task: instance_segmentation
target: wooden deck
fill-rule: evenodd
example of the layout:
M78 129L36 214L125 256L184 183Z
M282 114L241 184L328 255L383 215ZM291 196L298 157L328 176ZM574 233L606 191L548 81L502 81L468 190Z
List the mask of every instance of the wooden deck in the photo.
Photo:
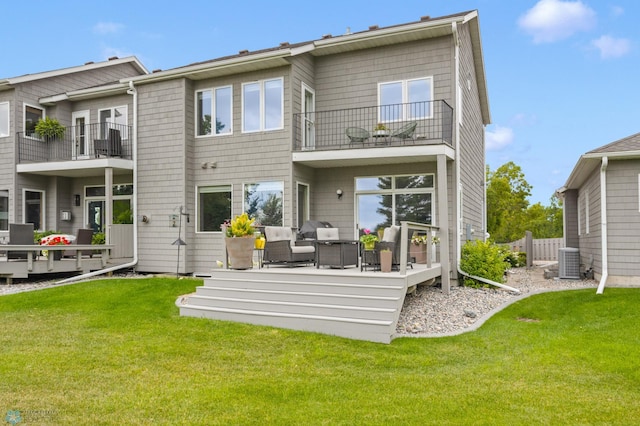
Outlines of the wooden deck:
M386 343L392 340L406 293L417 285L430 283L442 274L440 264L425 265L415 264L404 275L399 272L384 273L377 271L362 271L358 268L336 269L308 267L272 267L241 271L221 269L198 275L204 277L204 285L197 288L195 293L179 297L176 303L182 316L187 316L232 321L323 333L355 339Z
M92 245L50 246L18 245L1 245L0 252L4 252L0 259L0 278L5 278L9 285L14 278L28 278L33 275L63 273L75 273L80 274L102 269L117 262L109 259L109 252L113 249L113 245L102 245L98 246ZM72 250L76 251L76 256L54 260L54 256L44 256L40 253L45 249L51 254L57 251L61 252ZM27 252L26 259L8 259L7 252ZM101 252L91 257L81 255L83 249Z

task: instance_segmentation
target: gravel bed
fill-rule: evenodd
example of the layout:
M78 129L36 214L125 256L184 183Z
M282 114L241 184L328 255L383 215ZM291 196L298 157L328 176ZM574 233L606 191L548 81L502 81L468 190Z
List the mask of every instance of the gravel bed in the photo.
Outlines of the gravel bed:
M520 290L520 294L501 289L477 289L466 287L452 287L448 295L443 293L439 287L429 286L419 286L413 294L407 296L396 329L396 336L431 337L459 334L477 328L487 319L496 312L517 300L532 294L541 292L583 288L597 288L597 283L593 280L572 280L544 279L544 267L535 266L529 269L525 268L512 269L507 272L507 285Z

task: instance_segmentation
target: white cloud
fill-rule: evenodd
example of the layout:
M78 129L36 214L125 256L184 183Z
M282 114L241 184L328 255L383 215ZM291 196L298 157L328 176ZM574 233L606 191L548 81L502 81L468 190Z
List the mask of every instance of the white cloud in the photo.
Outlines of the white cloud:
M97 34L112 34L120 32L125 26L122 24L110 22L100 22L93 26L93 32Z
M125 57L134 56L133 54L124 50L112 47L104 46L102 48L102 56L105 60L112 57L125 58Z
M631 49L631 43L628 39L620 38L616 38L606 35L604 35L599 38L592 41L591 45L600 51L600 57L603 59L609 59L621 57L627 54Z
M501 150L509 145L513 143L514 138L514 134L512 129L507 127L496 126L494 131L487 130L485 131L486 145L486 150L491 151L496 151Z
M549 43L568 38L577 32L589 30L595 26L596 20L596 14L592 9L580 1L540 0L534 7L530 9L519 19L518 23L521 28L528 33L533 36L534 43Z
M618 6L612 6L611 9L611 14L613 17L617 17L622 15L624 14L624 10L622 7Z

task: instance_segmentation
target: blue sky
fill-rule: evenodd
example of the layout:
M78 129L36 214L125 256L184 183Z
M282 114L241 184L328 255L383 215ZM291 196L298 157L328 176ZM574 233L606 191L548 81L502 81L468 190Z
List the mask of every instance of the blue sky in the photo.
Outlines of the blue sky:
M242 49L254 50L276 46L281 42L297 42L317 39L326 34L336 35L365 30L371 25L385 26L415 21L426 15L434 17L475 9L479 11L492 121L487 128L487 162L493 170L510 160L522 167L526 179L534 188L529 202L547 205L554 191L563 185L580 155L590 150L640 131L638 116L640 93L635 81L640 71L640 31L634 21L640 14L640 3L636 0L460 0L346 1L325 0L321 2L267 1L226 2L216 1L127 1L113 0L107 3L68 1L37 2L27 8L20 1L3 4L3 23L0 27L1 53L0 78L73 66L114 56L136 55L149 70L172 68L236 53Z

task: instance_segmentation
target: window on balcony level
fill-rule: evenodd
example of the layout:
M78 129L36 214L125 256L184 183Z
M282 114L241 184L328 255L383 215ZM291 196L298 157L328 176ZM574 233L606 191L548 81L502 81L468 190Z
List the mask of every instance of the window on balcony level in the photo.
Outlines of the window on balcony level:
M2 102L0 105L0 137L4 137L9 136L9 102Z
M105 139L109 133L108 130L112 128L120 130L122 140L123 139L128 139L128 130L127 126L128 118L128 110L126 105L122 106L99 110L99 117L100 123L104 123L100 130L100 137Z
M35 133L35 129L36 125L39 120L44 118L44 110L40 108L24 104L24 130L25 136L30 137L38 137Z
M228 134L232 133L232 86L226 86L217 88L200 90L196 92L196 136L202 136ZM212 126L212 117L215 117L215 127Z
M283 129L284 106L283 102L284 98L284 87L282 78L272 79L242 84L242 132L251 132Z
M396 122L430 118L432 117L431 102L433 99L433 77L426 77L414 79L380 83L378 88L379 106L380 104L378 121L382 123L389 122Z

